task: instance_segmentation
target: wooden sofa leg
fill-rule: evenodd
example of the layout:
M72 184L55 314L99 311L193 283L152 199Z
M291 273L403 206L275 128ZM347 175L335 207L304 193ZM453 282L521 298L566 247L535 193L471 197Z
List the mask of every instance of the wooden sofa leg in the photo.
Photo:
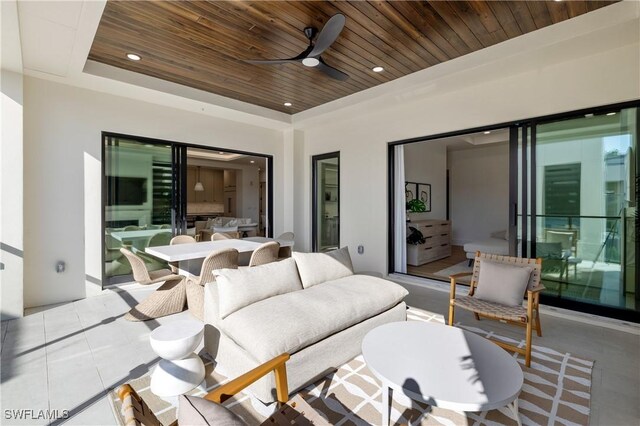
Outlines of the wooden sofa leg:
M476 320L480 321L480 317L479 314L474 312L474 316Z

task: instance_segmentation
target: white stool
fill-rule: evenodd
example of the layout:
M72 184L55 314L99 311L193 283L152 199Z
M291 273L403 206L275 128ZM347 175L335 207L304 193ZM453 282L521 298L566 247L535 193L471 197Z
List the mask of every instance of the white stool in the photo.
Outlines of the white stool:
M151 391L159 397L174 396L186 393L194 388L204 380L205 372L204 364L198 355L193 352L202 340L204 327L203 323L190 320L183 320L158 327L150 333L150 343L156 354L162 358L152 373L151 382Z

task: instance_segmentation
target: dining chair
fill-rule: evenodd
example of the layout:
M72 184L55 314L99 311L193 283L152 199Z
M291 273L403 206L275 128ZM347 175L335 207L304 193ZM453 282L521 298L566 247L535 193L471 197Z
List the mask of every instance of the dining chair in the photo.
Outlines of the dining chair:
M256 249L252 253L249 263L249 267L252 267L262 265L273 262L278 260L280 245L277 241L271 241L261 245Z
M193 236L187 235L177 235L170 240L169 245L196 243L198 241ZM173 273L179 273L178 262L169 262L169 267Z
M234 238L239 238L238 230L238 226L213 226L213 232L216 233L226 233L232 236L236 235L235 236Z
M183 310L186 302L186 288L183 277L173 273L169 270L165 269L149 271L143 259L126 248L121 248L120 251L127 259L131 265L134 279L138 284L147 285L161 282L165 282L159 288L146 299L130 310L125 319L132 321L142 321L156 318L180 312Z
M291 257L292 251L292 246L287 245L287 246L280 246L278 257L282 259ZM285 232L276 238L276 240L283 241L289 241L294 242L295 236L293 232Z
M177 235L170 240L169 244L172 245L180 244L195 243L197 242L195 238L193 236L189 235Z
M204 290L204 284L215 281L215 277L213 271L219 269L238 269L238 257L239 255L238 250L231 248L214 251L207 256L203 262L199 276L194 276L187 278L186 286L187 302L189 311L198 319L203 320Z
M215 233L211 235L211 241L219 241L232 239L237 238L233 236L228 234L229 233Z

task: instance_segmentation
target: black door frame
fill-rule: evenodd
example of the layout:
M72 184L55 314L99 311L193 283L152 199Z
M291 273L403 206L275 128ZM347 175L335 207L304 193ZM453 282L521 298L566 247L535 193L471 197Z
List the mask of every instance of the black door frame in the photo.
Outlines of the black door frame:
M318 250L318 242L319 242L317 233L318 225L318 219L317 211L318 207L317 196L317 183L318 185L317 167L318 161L329 159L336 158L338 162L338 169L337 173L338 185L338 204L337 208L338 216L338 240L340 245L340 215L341 195L340 172L340 151L336 151L328 153L315 155L311 157L312 167L312 209L311 213L312 217L312 251L317 252Z
M598 115L630 108L637 108L637 137L640 138L640 99L624 102L611 104L554 114L449 132L394 141L388 143L388 242L388 273L407 275L395 271L394 258L394 231L395 227L393 209L393 203L395 199L394 168L395 157L394 150L395 145L403 145L487 131L510 128L510 173L517 178L517 168L513 171L517 164L518 133L525 129L523 134L532 140L529 144L530 152L535 152L536 125L543 122L566 120L576 118L590 114ZM541 294L541 302L545 304L582 312L609 317L632 322L640 323L640 309L636 311L593 304ZM517 183L510 177L509 196L510 213L509 218L509 228L517 226L518 206L518 198ZM522 239L523 256L529 252L535 253L535 242ZM636 151L636 189L640 184L640 157ZM523 232L527 227L527 212L525 208L531 209L532 205L521 206L523 221ZM533 161L531 174L528 179L535 183L535 154L529 161ZM636 238L636 265L640 260L640 238ZM535 220L532 220L527 235L535 235L536 229ZM636 216L636 235L640 235L640 217ZM636 299L640 302L640 283L636 283ZM535 184L530 189L533 193L523 198L530 200L535 196ZM636 203L636 209L640 208L640 198ZM514 241L510 243L510 248L515 246L515 234ZM526 158L522 158L524 166ZM530 128L530 134L525 130ZM637 189L636 194L639 197Z

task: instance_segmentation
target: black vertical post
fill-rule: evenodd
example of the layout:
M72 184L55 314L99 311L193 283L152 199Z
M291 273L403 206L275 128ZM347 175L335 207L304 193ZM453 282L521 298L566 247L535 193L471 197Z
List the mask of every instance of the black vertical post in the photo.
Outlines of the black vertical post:
M522 148L521 171L521 193L522 195L521 200L522 226L521 243L522 251L521 256L524 258L528 257L528 226L529 222L528 207L528 183L529 179L528 172L528 149L529 145L528 140L528 125L522 125Z
M519 126L514 125L509 127L509 226L509 253L512 257L517 255L517 237L518 215L518 144Z
M537 124L534 120L531 125L531 136L529 145L530 147L530 183L530 199L531 221L531 228L530 226L531 235L530 256L537 256L536 247L537 223L537 190L536 153L537 131Z
M389 217L388 240L389 253L388 258L388 273L395 273L395 229L396 225L395 220L395 203L396 199L395 192L395 156L394 145L388 145L388 213Z

